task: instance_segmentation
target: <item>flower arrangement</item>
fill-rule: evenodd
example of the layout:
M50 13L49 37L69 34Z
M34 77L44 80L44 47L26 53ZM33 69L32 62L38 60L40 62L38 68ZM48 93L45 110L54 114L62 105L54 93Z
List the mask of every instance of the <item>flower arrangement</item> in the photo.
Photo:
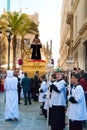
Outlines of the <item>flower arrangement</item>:
M34 60L30 60L27 62L47 62L45 60L41 60L35 59L36 60L32 59Z
M23 60L22 59L18 59L18 65L23 65Z

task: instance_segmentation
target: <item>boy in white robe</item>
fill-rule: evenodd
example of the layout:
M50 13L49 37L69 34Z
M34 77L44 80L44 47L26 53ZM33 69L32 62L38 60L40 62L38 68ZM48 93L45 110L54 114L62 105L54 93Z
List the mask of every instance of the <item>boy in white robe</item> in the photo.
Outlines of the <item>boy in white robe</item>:
M87 115L86 104L84 94L83 88L82 87L79 83L80 78L79 74L73 74L72 77L72 85L73 83L72 93L69 97L68 95L68 99L70 103L69 107L67 111L67 115L69 119L69 130L82 130L82 122L87 119Z
M57 71L56 74L56 79L57 77L56 81L51 84L50 85L50 91L52 91L51 93L51 97L50 102L52 106L51 113L51 118L52 116L51 123L51 129L54 130L63 130L65 127L65 113L66 99L66 83L64 79L64 76L62 71Z
M42 81L41 85L39 89L39 98L40 106L42 113L40 114L44 114L46 118L46 111L44 109L44 104L46 100L46 92L48 91L47 80L45 75L42 75L41 77L41 81Z
M13 75L14 72L10 70L7 70L7 76L5 80L4 86L6 91L6 97L5 112L5 120L8 121L14 120L18 120L19 116L18 101L18 92L17 91L18 79L14 76Z

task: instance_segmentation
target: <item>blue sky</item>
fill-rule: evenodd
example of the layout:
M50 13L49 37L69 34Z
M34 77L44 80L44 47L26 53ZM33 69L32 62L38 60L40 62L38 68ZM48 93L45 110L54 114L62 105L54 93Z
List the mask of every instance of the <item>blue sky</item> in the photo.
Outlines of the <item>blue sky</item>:
M59 56L59 52L60 36L60 23L61 15L61 11L62 1L64 0L11 0L11 11L19 11L21 7L23 11L23 12L31 14L34 14L36 11L39 15L39 21L40 23L39 28L40 34L40 38L43 44L46 44L47 40L50 44L50 40L52 40L53 44L52 43L53 51L53 57L56 62ZM7 2L7 0L0 0L0 15L3 11L3 8L7 8L6 4Z

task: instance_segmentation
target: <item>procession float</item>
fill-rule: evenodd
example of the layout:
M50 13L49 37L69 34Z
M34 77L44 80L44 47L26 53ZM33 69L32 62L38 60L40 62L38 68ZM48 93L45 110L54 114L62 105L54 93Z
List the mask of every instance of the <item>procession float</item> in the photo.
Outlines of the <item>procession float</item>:
M40 43L36 44L36 40L35 43L30 45L30 46L25 45L22 51L22 58L18 60L18 63L20 67L21 70L22 68L22 71L27 72L30 78L31 76L31 79L34 75L36 71L39 71L40 77L42 74L46 74L47 72L47 68L49 67L47 67L50 62L52 55L52 41L50 41L50 46L47 41L46 46ZM38 49L39 47L39 51L37 51ZM41 44L41 48L40 46ZM34 50L34 54L33 52Z

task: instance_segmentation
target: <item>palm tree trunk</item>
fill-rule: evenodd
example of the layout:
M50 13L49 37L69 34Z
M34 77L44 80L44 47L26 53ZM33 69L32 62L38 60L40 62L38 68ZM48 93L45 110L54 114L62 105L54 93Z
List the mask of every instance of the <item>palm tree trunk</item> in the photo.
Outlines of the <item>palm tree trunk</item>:
M23 56L24 46L24 37L22 37L21 42L21 57L23 61L23 57L25 56Z
M13 38L13 44L12 42L13 48L13 69L17 68L16 67L16 47L17 43L16 36L15 34Z

